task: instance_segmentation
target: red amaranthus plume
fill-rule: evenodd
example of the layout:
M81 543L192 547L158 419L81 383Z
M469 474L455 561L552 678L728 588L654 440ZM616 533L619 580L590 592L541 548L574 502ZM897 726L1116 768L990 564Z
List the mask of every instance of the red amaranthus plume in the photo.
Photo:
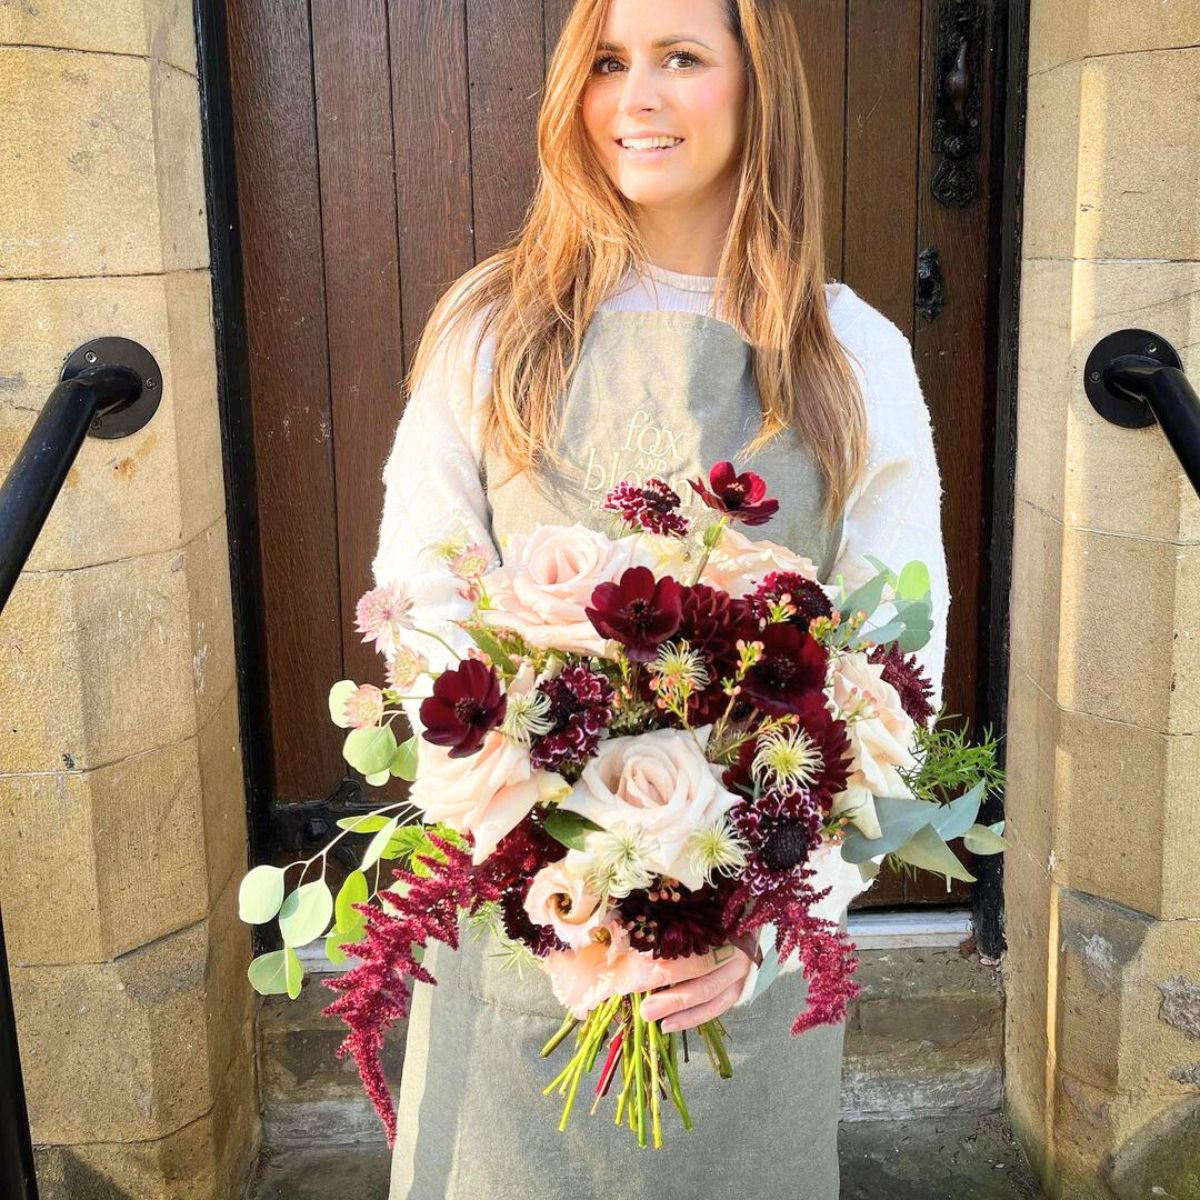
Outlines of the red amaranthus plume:
M802 970L809 984L806 1010L798 1015L791 1028L791 1034L798 1035L823 1024L836 1024L845 1019L848 1005L859 995L861 987L851 979L859 965L856 948L845 932L826 919L815 917L801 904L796 911L775 917L777 926L776 949L781 961L794 950L798 950Z
M447 857L443 863L429 856L418 859L431 871L426 878L402 868L392 872L398 882L409 885L405 895L387 888L379 893L396 911L394 915L368 903L353 906L366 917L366 937L349 951L363 962L337 978L323 981L327 987L343 994L324 1009L321 1015L341 1017L350 1030L336 1052L338 1059L352 1054L364 1085L386 1129L388 1146L393 1147L396 1131L396 1112L382 1066L382 1048L385 1034L394 1021L408 1016L411 996L410 981L438 982L417 960L413 950L437 939L456 950L459 942L458 921L460 909L474 910L499 894L494 884L480 878L467 852L431 833L428 839Z

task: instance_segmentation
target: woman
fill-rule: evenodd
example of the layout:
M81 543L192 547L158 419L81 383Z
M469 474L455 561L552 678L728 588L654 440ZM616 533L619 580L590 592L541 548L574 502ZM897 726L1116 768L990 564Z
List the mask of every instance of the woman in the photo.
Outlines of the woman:
M423 624L465 651L467 637L446 621L467 611L422 549L452 538L502 560L504 536L554 522L607 528L604 494L621 478L684 480L727 458L763 474L782 504L771 526L745 532L786 544L853 586L873 573L862 551L898 566L915 557L929 564L935 603L935 638L920 655L939 702L949 598L940 529L940 484L928 415L905 336L843 283L824 284L819 173L798 35L787 0L578 0L550 65L538 130L541 180L522 233L515 243L467 273L435 308L413 364L410 395L385 472L386 498L374 571L377 584L403 580L422 607ZM544 974L507 972L485 942L467 940L458 955L432 948L426 960L440 985L415 989L401 1090L390 1200L694 1197L740 1182L767 1199L835 1200L838 1190L837 1132L843 1025L790 1037L789 1022L804 1006L804 979L794 969L766 988L753 944L718 948L700 974L661 990L644 1011L681 1030L720 1014L731 1034L735 1080L720 1081L704 1061L689 1065L685 1085L698 1133L670 1130L663 1150L640 1152L610 1118L576 1113L565 1134L557 1130L557 1107L539 1092L560 1066L536 1053L562 1015ZM822 914L842 919L859 877L839 859ZM450 658L429 638L411 647L437 671ZM409 653L399 667L403 677L420 665ZM687 485L675 489L699 512Z

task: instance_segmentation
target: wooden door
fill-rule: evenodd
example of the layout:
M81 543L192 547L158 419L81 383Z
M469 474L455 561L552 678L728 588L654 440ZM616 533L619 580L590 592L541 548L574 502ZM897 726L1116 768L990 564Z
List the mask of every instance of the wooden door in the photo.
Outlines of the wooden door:
M247 734L269 740L271 836L257 853L268 860L284 841L326 836L330 795L347 796L340 732L327 719L326 692L335 679L379 680L379 661L353 630L353 604L368 586L382 501L381 469L403 406L402 377L428 312L450 281L514 237L536 182L535 121L548 60L571 0L238 0L227 7L247 327L262 585L264 726ZM980 614L985 608L994 386L990 354L999 200L994 130L1003 99L995 94L997 27L1005 8L999 0L797 0L827 189L828 275L846 281L909 335L933 419L945 491L944 524L953 594L945 693L951 711L976 721L987 682ZM948 901L938 882L893 879L868 892L869 904Z

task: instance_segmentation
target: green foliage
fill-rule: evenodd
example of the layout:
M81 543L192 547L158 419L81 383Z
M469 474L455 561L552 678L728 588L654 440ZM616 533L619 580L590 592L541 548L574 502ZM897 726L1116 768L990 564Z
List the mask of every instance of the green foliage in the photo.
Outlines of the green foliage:
M390 725L370 726L354 730L347 736L343 748L343 756L350 765L365 776L369 777L389 772L398 749L396 739Z
M275 918L284 899L285 887L284 870L270 865L261 865L254 868L245 875L239 886L239 916L242 921L252 924L260 924Z
M259 994L265 995L286 994L292 999L296 999L300 993L304 971L303 965L292 947L288 946L282 950L268 952L253 959L249 965L247 972L250 983Z
M390 766L390 774L411 783L416 779L418 767L418 737L414 735L399 746Z
M917 768L900 771L901 776L916 797L940 803L947 797L982 781L984 786L983 799L1003 793L1004 773L997 761L999 739L992 736L989 727L985 728L982 739L974 743L970 741L967 727L952 728L944 723L948 718L940 712L932 730L918 723L915 732L916 737L915 756L920 762Z
M279 928L286 946L293 947L306 945L326 931L333 913L334 901L328 885L323 878L302 885L285 898L279 912Z
M578 814L556 807L545 819L543 823L545 831L556 840L570 849L583 850L585 834L590 830L599 830L600 826Z

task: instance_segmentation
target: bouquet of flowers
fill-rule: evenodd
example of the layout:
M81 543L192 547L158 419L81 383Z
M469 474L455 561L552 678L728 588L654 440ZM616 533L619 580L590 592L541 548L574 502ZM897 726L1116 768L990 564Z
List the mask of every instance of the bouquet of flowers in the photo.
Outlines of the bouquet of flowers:
M547 1090L563 1097L560 1128L565 1128L585 1076L595 1072L593 1112L607 1095L640 1144L662 1145L662 1108L672 1105L689 1130L679 1035L641 1012L649 994L736 941L760 946L759 988L782 966L804 971L808 996L790 1032L841 1021L857 992L855 952L836 916L886 859L960 880L973 878L946 843L958 837L975 854L1002 851L1002 824L977 824L980 802L1001 783L992 741L976 747L936 729L930 685L913 656L932 632L928 570L915 561L896 571L869 558L875 576L856 590L819 583L815 564L784 546L743 534L736 526L761 526L779 509L760 477L724 462L690 484L713 515L701 530L682 514L680 497L663 480L619 484L606 497L610 534L575 525L546 525L506 540L505 564L493 568L486 548L451 542L437 549L468 613L455 623L470 635L471 649L462 657L439 634L417 628L418 611L404 585L371 590L358 602L357 627L387 660L387 687L341 681L330 690L330 716L348 732L343 756L375 786L397 776L412 783L406 801L342 820L342 834L369 836L361 861L334 896L323 875L331 844L301 865L300 879L285 896L285 867L257 866L241 881L241 916L252 924L277 920L284 948L256 957L248 974L259 992L299 995L303 970L295 949L322 936L332 962L362 961L326 984L341 994L324 1011L350 1028L338 1054L351 1054L393 1143L396 1117L380 1060L385 1031L408 1014L412 982L437 983L421 956L433 939L457 949L463 920L492 930L513 962L542 968L567 1014L542 1054L571 1041L573 1052ZM696 1030L716 1071L731 1075L722 1022L714 1018ZM405 701L419 706L420 733L401 744L392 729ZM452 664L432 672L420 639L441 643Z

